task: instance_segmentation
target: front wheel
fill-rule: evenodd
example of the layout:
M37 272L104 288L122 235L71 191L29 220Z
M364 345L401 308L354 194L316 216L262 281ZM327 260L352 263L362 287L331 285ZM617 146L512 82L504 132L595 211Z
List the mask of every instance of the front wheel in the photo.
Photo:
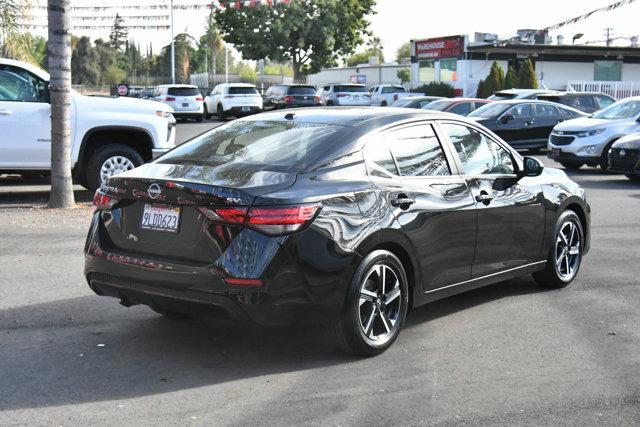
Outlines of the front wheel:
M87 188L93 191L100 187L103 181L110 177L135 168L143 164L144 161L140 154L133 148L122 144L109 144L101 147L91 156L87 165L85 181Z
M584 244L584 233L582 225L578 216L572 211L565 211L560 216L557 221L554 231L554 237L544 270L533 274L535 281L540 285L553 288L563 288L572 282L575 278L579 270L581 263Z
M381 353L391 346L398 336L402 328L407 311L409 287L405 271L401 262L393 253L383 250L375 250L365 257L358 267L348 288L345 306L340 318L330 327L338 345L348 352L363 356L373 356Z

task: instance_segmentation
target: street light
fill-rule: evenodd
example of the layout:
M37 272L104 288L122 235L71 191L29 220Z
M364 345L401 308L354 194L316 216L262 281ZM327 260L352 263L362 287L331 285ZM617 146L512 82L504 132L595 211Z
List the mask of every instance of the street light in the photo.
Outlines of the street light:
M577 40L583 37L585 35L582 33L578 33L574 35L572 39L572 45L574 45L576 40Z

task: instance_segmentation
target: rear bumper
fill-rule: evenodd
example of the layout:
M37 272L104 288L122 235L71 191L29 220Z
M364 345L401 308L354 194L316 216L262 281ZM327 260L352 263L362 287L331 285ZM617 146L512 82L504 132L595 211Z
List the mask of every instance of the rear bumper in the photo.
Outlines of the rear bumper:
M198 118L203 116L203 111L197 111L183 112L175 111L172 113L175 118Z
M259 107L255 106L235 106L225 110L225 114L231 115L237 117L247 116L248 115L260 113L263 110ZM249 111L245 111L242 109L247 109L248 107Z

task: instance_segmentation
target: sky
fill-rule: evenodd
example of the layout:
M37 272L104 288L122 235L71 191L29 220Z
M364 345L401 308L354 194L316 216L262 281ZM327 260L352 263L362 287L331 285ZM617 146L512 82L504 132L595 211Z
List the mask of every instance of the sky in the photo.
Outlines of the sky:
M378 0L376 8L377 14L370 18L372 32L383 40L386 60L394 60L397 48L408 40L450 35L468 34L472 37L474 32L496 33L502 37L507 38L515 35L518 29L535 29L547 27L590 11L611 4L616 0L537 0L533 1L463 0L439 1L429 0ZM559 34L565 35L565 43L571 43L571 38L577 33L585 33L584 37L577 42L604 40L604 29L612 26L613 36L625 36L640 35L640 0L613 11L595 15L582 22L571 25L551 33L554 37ZM629 40L618 40L616 44L629 45Z

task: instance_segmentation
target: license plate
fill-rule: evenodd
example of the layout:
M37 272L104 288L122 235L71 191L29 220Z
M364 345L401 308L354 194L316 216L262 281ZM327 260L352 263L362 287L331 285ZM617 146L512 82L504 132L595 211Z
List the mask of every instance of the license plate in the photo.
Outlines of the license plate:
M171 232L175 233L178 231L178 227L180 214L180 208L166 205L154 204L145 204L141 222L141 228L149 230Z
M189 107L189 103L182 103L182 107Z
M242 111L244 112L248 112L250 111L250 107L242 107Z
M551 150L551 154L555 156L560 156L561 152L561 150L557 148L552 148Z

